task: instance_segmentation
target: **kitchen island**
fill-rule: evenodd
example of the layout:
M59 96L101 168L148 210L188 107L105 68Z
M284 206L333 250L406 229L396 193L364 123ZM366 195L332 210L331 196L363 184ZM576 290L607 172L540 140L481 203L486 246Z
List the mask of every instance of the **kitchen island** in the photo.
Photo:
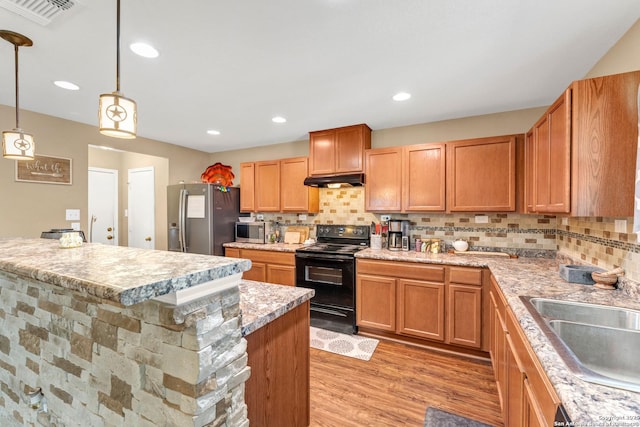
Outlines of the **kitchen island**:
M247 362L247 341L243 336L250 332L255 333L298 307L302 312L310 293L299 290L295 295L278 293L278 299L268 306L254 298L257 289L266 290L272 285L241 282L241 274L251 267L248 260L90 244L63 250L57 240L6 238L0 241L0 425L40 424L76 425L80 419L84 425L209 425L248 425L243 384L251 376ZM241 298L241 287L249 298Z
M403 262L488 268L498 284L527 339L572 421L576 425L635 425L640 421L640 393L633 392L583 381L571 373L544 333L524 305L519 296L546 297L636 309L640 310L640 285L621 278L618 290L612 291L567 282L560 277L558 271L558 259L521 258L515 259L479 255L437 254L366 249L357 253L355 258ZM623 424L621 420L626 420L627 424Z

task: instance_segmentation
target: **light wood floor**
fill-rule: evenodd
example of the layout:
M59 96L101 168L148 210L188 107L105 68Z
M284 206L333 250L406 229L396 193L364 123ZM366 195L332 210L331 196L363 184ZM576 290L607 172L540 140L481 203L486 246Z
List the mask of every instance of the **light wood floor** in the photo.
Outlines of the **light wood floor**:
M433 406L496 426L502 426L497 391L490 363L450 355L390 342L381 341L370 361L362 361L311 348L310 388L311 392L311 427L408 426L423 426L426 407Z

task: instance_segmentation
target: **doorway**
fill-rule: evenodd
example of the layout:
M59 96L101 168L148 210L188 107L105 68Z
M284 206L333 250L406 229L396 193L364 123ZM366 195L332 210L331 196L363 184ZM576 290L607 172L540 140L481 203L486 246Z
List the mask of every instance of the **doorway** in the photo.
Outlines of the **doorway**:
M149 249L155 249L155 173L153 167L146 167L142 168L128 169L128 246Z
M89 167L88 172L88 206L89 242L101 243L111 245L118 245L118 170L103 168Z

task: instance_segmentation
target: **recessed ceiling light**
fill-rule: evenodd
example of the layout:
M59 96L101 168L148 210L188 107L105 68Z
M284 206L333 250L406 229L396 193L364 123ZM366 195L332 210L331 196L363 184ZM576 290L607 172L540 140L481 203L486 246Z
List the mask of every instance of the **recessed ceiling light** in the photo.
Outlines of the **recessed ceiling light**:
M221 133L220 131L211 129L212 130L207 130L207 133L210 135L220 135Z
M286 118L279 116L275 116L277 117L273 117L272 120L275 123L285 123L287 121Z
M399 92L393 96L393 100L398 101L403 101L407 100L411 98L411 94L404 92Z
M78 86L73 83L66 81L54 81L53 83L57 86L61 88L74 91L79 90L79 86Z
M155 48L148 44L140 42L130 44L130 49L135 53L140 56L147 58L155 58L159 56L159 52Z

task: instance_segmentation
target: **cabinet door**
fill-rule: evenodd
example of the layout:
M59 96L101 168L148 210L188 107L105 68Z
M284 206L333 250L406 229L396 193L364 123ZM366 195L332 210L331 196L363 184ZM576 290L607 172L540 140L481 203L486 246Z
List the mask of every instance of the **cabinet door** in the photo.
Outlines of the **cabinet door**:
M366 150L365 155L366 181L365 190L365 209L368 211L393 211L398 212L402 209L401 199L402 189L401 191L402 180L401 167L402 151L401 147Z
M398 279L397 283L398 289L398 333L425 338L442 342L444 338L444 327L445 317L444 313L445 301L445 284L402 279Z
M445 191L446 187L445 178L445 144L438 143L436 144L425 144L405 146L403 154L402 204L404 211L445 211Z
M281 201L280 206L282 212L318 212L319 208L319 189L303 185L304 180L308 175L308 157L298 157L296 158L281 159L280 164L280 189Z
M334 173L335 165L335 144L336 134L335 130L328 130L324 131L310 132L309 163L310 175L320 175Z
M358 326L367 327L393 332L396 332L396 283L395 279L391 278L358 274L356 282L356 321Z
M255 163L255 211L276 212L280 211L280 162L277 160L273 161L264 161Z
M522 423L523 427L544 427L548 425L542 411L535 398L532 386L526 377L523 384L523 394L524 392L523 401L523 421Z
M542 213L546 212L565 213L570 212L570 184L571 134L571 91L569 88L547 111L545 115L534 127L534 166L535 170L534 177L535 210Z
M482 304L481 302L482 288L478 286L457 284L449 284L448 291L448 309L447 313L448 321L448 343L453 344L462 345L467 347L480 348L482 331L481 326L481 318Z
M252 260L252 265L250 270L244 272L242 278L246 280L251 280L263 282L267 282L267 264L258 262L253 262Z
M524 159L525 175L524 182L525 180L524 191L524 213L535 213L535 208L534 193L535 171L534 166L535 162L534 155L534 130L533 128L525 135L525 148Z
M240 163L240 212L251 212L255 211L255 163L252 162L248 163Z
M290 266L270 264L271 265L267 265L266 272L266 281L269 283L279 284L291 286L295 286L296 278L295 266Z
M516 179L516 135L460 141L447 143L447 165L448 169L447 190L447 203L449 211L515 211Z
M365 125L355 125L336 129L335 142L335 173L355 173L364 171L364 156L365 148L370 148L370 136L371 130Z
M507 333L506 338L507 345L505 354L507 366L507 400L505 422L507 426L519 427L523 425L524 387L525 377L524 367L518 358L508 334Z

